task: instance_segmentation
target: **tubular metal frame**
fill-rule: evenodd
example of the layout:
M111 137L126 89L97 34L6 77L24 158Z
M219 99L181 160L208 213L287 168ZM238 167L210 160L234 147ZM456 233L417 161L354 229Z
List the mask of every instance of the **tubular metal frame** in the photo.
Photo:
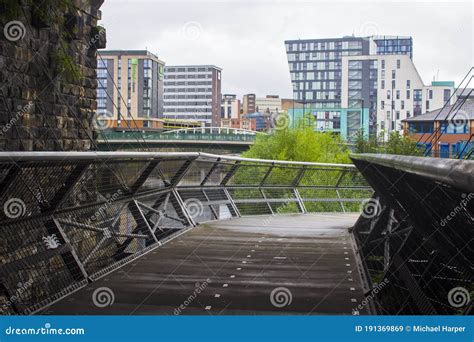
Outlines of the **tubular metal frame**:
M32 314L156 248L175 236L202 222L250 215L290 213L359 211L361 204L373 195L372 189L353 165L306 163L250 159L201 153L89 152L1 152L0 157L0 212L1 257L0 272L1 279L0 308L3 314Z
M474 284L474 270L472 261L474 260L474 161L387 155L363 154L352 156L353 161L375 191L375 195L369 202L353 229L357 250L368 285L368 290L378 313L394 315L400 314L415 315L453 315L472 314L472 291Z

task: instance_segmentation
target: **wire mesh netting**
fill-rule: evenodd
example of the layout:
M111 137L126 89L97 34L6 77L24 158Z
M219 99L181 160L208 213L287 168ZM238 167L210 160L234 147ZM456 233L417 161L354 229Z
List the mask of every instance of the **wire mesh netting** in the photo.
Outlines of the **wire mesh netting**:
M4 209L0 214L0 272L2 276L0 303L2 314L27 314L36 312L40 309L133 260L166 241L175 234L204 221L225 219L247 215L272 215L313 211L359 211L360 202L372 195L372 191L353 166L331 166L315 164L284 163L194 154L78 153L43 155L26 153L20 157L3 159L0 163L0 203Z

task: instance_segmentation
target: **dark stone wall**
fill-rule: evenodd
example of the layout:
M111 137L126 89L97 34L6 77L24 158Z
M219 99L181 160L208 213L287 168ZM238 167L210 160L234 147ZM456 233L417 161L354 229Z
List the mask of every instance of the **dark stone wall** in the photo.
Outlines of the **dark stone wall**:
M105 47L105 30L96 27L101 14L99 9L104 0L0 0L0 151L41 151L86 150L93 149L96 136L94 129L94 114L97 107L96 96L97 81L96 76L96 49Z

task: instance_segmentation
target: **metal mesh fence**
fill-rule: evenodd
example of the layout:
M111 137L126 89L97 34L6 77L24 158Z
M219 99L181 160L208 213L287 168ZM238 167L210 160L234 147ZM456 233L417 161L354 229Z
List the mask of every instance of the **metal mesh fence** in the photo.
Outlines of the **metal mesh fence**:
M373 294L379 313L384 314L470 314L472 310L472 300L474 293L473 253L474 191L473 183L469 180L474 169L474 164L463 161L444 161L428 158L400 157L384 157L368 155L354 158L356 164L376 191L377 196L368 201L366 207L353 230L358 249L370 286L369 292ZM416 165L420 165L418 173L412 172Z
M362 201L371 197L373 193L354 166L253 160L196 153L0 153L0 222L0 271L1 277L0 306L3 314L27 314L32 313L63 297L161 245L172 235L192 227L201 222L250 215L270 215L328 211L335 212L358 211Z

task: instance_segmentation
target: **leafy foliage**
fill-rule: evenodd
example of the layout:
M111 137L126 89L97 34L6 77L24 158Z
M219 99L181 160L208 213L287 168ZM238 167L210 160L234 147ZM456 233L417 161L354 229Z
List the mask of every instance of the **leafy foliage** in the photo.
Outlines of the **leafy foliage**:
M423 156L423 150L417 146L417 143L408 136L401 135L397 132L391 132L388 140L384 145L376 135L372 135L367 139L363 136L363 132L359 131L356 137L355 146L355 153L381 153L402 155Z
M300 125L297 129L284 128L276 130L273 134L267 135L258 135L254 144L248 151L243 154L243 157L276 160L299 161L333 163L350 163L349 155L349 151L340 138L328 132L323 133L314 131L311 125Z

